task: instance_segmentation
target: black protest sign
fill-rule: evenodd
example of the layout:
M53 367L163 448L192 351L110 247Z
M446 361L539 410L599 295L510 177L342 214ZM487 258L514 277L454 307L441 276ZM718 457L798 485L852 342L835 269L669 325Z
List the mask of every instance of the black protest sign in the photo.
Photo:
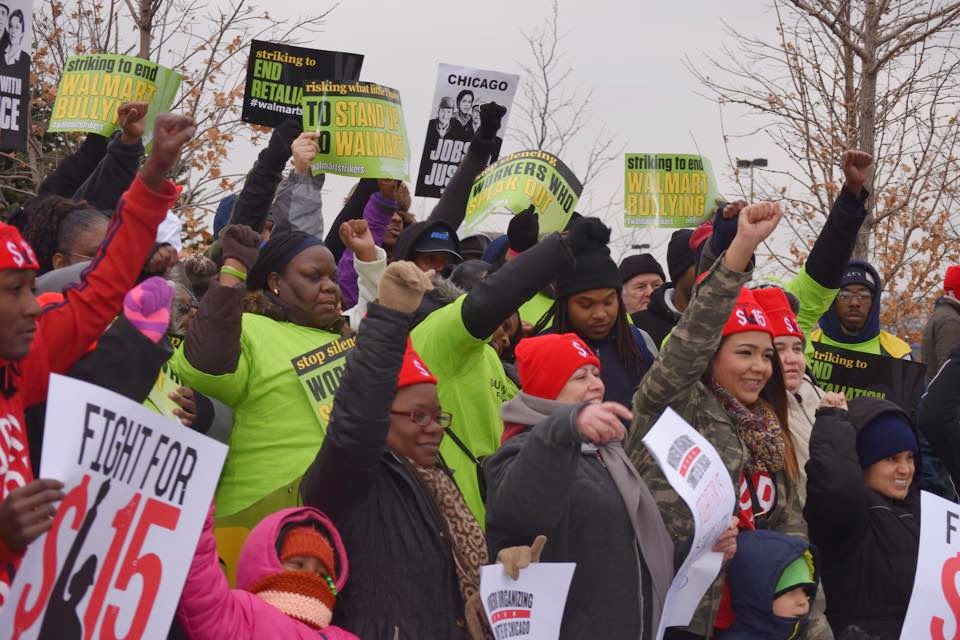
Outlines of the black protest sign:
M5 0L0 6L0 151L26 151L28 134L30 123L30 84L32 16L32 0Z
M849 399L860 397L877 397L893 402L912 415L924 390L925 365L913 361L859 352L814 342L811 357L811 367L820 387L825 391L842 393Z
M310 81L332 80L337 81L357 81L359 77L363 61L363 55L350 53L327 51L253 40L248 61L245 91L241 118L245 122L267 126L276 126L287 119L302 120L303 84Z

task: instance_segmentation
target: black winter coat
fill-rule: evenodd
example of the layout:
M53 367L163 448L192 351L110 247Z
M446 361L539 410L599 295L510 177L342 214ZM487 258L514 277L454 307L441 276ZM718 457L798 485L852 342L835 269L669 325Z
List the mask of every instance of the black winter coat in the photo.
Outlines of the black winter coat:
M357 344L347 358L346 370L337 393L327 433L319 454L303 478L301 490L304 503L321 509L335 521L349 554L350 577L335 606L333 623L367 640L467 639L463 607L451 551L434 502L401 460L386 448L390 411L407 341L411 316L371 303L359 332Z
M882 496L865 485L856 449L856 437L859 430L881 413L894 412L907 416L896 404L875 398L859 398L849 402L850 412L832 408L819 411L810 442L810 459L806 466L808 495L804 513L809 529L810 540L820 551L823 585L827 600L827 617L836 635L852 624L883 640L898 640L912 592L917 561L920 526L919 472L920 460L916 461L917 475L906 499L901 501Z

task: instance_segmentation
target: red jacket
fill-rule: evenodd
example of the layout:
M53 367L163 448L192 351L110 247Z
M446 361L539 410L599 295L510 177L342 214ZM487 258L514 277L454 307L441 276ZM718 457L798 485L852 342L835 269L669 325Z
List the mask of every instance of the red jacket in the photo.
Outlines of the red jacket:
M44 308L38 320L36 334L27 356L18 362L0 360L0 501L13 490L25 485L33 479L25 430L25 409L46 400L50 373L66 373L122 310L124 296L134 285L155 242L157 227L179 194L179 189L169 180L160 194L148 188L138 176L121 198L102 244L79 285L66 291L64 301ZM0 540L0 607L5 598L24 550L12 550Z

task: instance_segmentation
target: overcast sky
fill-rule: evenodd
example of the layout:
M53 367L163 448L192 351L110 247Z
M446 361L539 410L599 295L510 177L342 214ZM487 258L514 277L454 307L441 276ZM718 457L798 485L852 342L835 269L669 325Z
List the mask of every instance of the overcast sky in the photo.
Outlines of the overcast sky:
M727 21L748 35L775 38L775 19L763 0L666 2L607 0L576 1L560 0L560 25L566 35L562 50L573 70L571 82L594 89L594 123L614 132L629 152L664 152L697 153L694 138L701 152L712 160L722 194L734 195L733 185L726 175L726 157L717 105L698 95L698 82L681 62L688 55L696 64L706 52L716 52L725 38L720 20ZM411 147L411 176L416 174L427 122L431 115L437 65L441 62L518 73L522 64L532 60L520 29L532 30L549 19L551 0L485 0L481 2L410 0L401 3L381 0L343 0L328 17L322 32L304 45L365 54L361 79L391 86L401 93ZM606 202L623 192L623 160L619 160L586 188L580 209L589 208L589 201ZM730 153L743 157L769 157L773 166L779 160L770 142L760 135L731 142ZM324 213L329 226L352 179L328 176ZM638 234L634 242L652 242L655 254L663 261L667 231L650 235ZM252 163L256 150L240 146L232 158L241 172ZM288 15L306 10L302 1L267 7L274 14ZM414 206L418 215L430 210L432 199ZM733 114L727 116L727 126L746 128ZM519 150L516 142L508 139L503 152Z

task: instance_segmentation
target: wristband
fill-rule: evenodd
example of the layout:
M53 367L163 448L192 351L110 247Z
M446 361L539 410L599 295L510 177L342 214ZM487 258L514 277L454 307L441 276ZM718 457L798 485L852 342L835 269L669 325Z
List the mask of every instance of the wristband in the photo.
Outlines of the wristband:
M229 266L225 265L220 268L220 273L228 275L234 277L243 282L245 282L247 278L247 274L244 272Z

